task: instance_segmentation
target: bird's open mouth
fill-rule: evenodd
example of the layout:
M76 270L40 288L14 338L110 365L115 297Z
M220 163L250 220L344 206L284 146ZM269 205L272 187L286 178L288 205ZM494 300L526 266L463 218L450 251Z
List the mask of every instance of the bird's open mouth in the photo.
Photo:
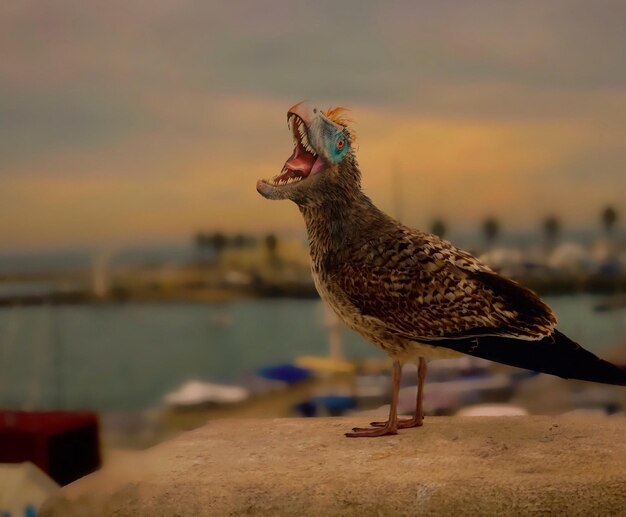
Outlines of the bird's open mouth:
M294 150L291 156L285 163L281 173L266 181L269 185L280 186L296 183L305 179L310 175L315 173L322 169L323 165L322 159L315 151L309 141L306 124L297 114L288 113L288 125L294 140Z

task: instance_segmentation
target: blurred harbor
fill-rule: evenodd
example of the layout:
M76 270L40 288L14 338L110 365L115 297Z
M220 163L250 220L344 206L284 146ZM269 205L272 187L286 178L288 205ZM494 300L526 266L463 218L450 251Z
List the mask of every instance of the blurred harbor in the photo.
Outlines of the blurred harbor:
M302 236L200 232L183 245L139 246L80 251L0 254L0 409L35 415L42 411L90 412L98 420L105 462L125 449L142 449L215 419L359 415L378 419L385 418L390 390L390 361L382 352L340 324L335 315L319 300L311 278L307 242ZM545 218L541 233L505 234L498 220L489 216L476 234L450 235L452 242L471 251L496 270L538 291L558 315L560 329L594 353L620 364L626 364L626 238L614 228L618 212L605 209L597 232L564 234L556 217ZM426 383L424 403L427 415L518 415L581 412L615 415L625 415L626 393L618 387L571 381L467 357L431 362ZM416 370L412 364L404 366L398 412L409 415L415 410ZM446 222L436 218L428 230L449 238Z

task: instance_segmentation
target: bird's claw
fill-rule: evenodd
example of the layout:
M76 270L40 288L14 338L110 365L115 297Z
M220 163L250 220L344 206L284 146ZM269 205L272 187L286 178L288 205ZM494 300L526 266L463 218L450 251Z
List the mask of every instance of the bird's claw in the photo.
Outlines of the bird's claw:
M384 426L386 427L362 428L356 427L352 429L353 432L344 433L346 437L376 437L388 435L393 435L397 434L397 428L390 426Z
M423 425L423 419L409 418L411 419L399 420L397 424L398 429L402 429L415 427L419 427ZM369 424L373 427L384 427L388 425L388 422L374 421Z

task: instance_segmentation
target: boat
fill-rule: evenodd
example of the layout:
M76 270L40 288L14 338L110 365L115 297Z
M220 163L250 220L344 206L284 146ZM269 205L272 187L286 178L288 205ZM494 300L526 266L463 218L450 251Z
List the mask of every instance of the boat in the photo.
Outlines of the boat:
M308 369L300 367L290 363L284 363L261 368L256 373L262 378L276 381L280 381L285 383L291 385L310 379L312 376L312 372Z
M249 398L249 391L240 386L226 385L212 383L195 380L191 380L182 385L180 388L173 392L166 394L163 399L166 405L172 409L196 409L202 407L214 405L228 405L240 403Z
M529 413L525 408L511 404L502 403L500 404L477 404L465 407L456 412L456 416L468 417L485 416L527 416Z

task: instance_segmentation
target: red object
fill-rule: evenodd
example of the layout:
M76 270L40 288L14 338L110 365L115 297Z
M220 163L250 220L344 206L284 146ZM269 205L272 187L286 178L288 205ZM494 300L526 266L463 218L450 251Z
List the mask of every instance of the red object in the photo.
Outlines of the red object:
M96 413L65 411L35 412L0 410L0 463L20 463L28 460L35 464L61 485L65 485L99 468L101 464L99 444L99 425Z

